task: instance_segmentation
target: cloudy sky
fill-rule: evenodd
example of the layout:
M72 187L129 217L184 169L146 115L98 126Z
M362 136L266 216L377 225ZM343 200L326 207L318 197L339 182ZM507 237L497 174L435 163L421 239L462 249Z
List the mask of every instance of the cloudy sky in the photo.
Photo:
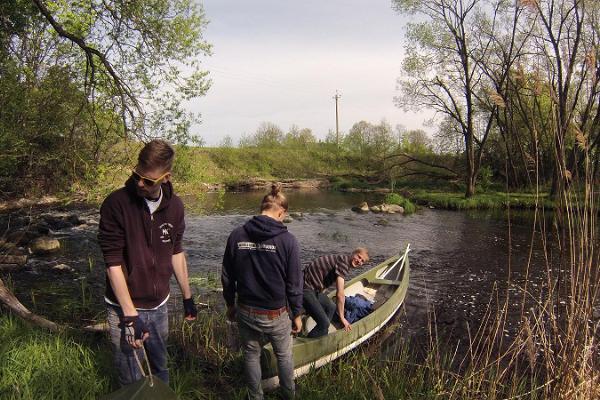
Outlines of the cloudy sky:
M406 113L394 106L393 98L396 93L396 80L399 76L404 46L403 40L406 17L398 15L391 7L391 0L315 0L293 1L271 0L238 1L230 0L203 0L204 9L210 22L205 31L205 39L214 46L214 54L203 61L213 80L213 85L206 96L191 103L189 109L202 114L202 124L194 127L195 132L205 139L207 145L218 145L228 134L236 144L241 136L252 134L262 122L273 122L286 132L293 123L301 128L310 128L318 138L325 138L329 130L335 130L335 102L333 98L337 90L340 94L339 107L340 131L347 132L354 123L362 120L377 123L384 119L393 126L401 124L410 129L423 128L422 123L431 115Z

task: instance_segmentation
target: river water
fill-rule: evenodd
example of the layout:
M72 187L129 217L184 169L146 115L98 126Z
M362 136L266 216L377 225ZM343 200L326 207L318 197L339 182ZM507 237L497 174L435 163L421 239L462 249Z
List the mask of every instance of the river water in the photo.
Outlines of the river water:
M383 194L345 193L321 191L291 191L287 193L293 220L287 227L297 238L301 247L301 259L304 264L321 255L333 253L349 253L357 246L367 247L372 258L367 268L403 250L408 243L411 247L410 260L411 268L410 285L404 308L396 319L399 325L398 337L426 340L430 310L435 310L435 327L450 338L466 341L469 329L476 329L496 285L502 293L515 293L526 272L533 224L530 213L514 213L510 220L505 212L459 212L425 208L412 215L356 214L350 207L363 201L374 204L383 200ZM77 228L54 232L64 247L60 254L33 259L23 271L12 274L10 280L20 299L41 314L58 315L75 297L80 304L82 324L101 313L104 282L102 260L95 238L97 231L97 210L78 210L88 223ZM257 212L263 193L246 192L242 193L209 193L199 197L186 197L187 214L184 246L187 252L190 275L197 277L209 275L218 276L226 240L230 232ZM532 285L543 285L542 253L536 249L531 256L530 280ZM504 335L513 335L520 308L515 301ZM74 271L58 273L50 268L58 264L67 264ZM507 287L509 268L512 283Z

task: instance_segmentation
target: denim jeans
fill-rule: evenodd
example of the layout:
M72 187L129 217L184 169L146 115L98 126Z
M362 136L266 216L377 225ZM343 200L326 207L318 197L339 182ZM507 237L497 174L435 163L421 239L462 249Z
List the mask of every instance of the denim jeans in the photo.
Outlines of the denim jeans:
M316 325L307 335L308 338L316 338L327 335L330 323L336 310L336 305L324 293L313 290L303 290L303 306L307 314L315 320Z
M262 373L261 375L260 356L262 347L267 341L271 343L277 360L279 381L284 395L288 398L293 398L295 393L293 374L294 368L292 352L291 322L287 311L272 320L268 315L255 314L242 308L237 308L237 317L244 359L245 370L250 399L263 399L263 391L261 385Z
M143 321L149 331L149 336L144 342L144 347L150 363L152 374L158 377L166 383L169 384L169 374L167 366L167 350L166 343L168 335L168 314L167 305L165 304L156 310L138 311L140 317ZM127 343L123 329L119 327L119 317L123 315L121 308L109 305L107 307L112 349L113 353L115 367L117 371L119 384L122 386L129 384L141 379L142 375L134 356L134 351L136 351L140 362L145 368L146 365L142 349L135 350Z

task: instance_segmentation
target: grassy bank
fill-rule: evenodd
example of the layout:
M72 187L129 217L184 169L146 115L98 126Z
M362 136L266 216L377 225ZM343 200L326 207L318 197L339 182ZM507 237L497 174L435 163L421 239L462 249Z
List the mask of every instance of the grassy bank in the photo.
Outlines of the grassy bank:
M554 209L554 201L550 199L548 195L544 194L537 195L533 193L510 193L493 191L477 194L470 198L465 198L464 193L417 189L411 192L410 199L417 204L436 208L454 210L487 209L504 209L509 207L516 209L535 209L537 208Z
M346 157L337 157L332 151L313 147L307 149L295 148L259 148L255 147L233 148L204 148L179 146L173 173L173 181L178 192L184 194L196 194L207 190L237 188L240 184L254 179L268 181L319 179L328 180L331 190L359 189L364 190L389 189L391 185L386 180L375 184L369 183L354 166L353 159ZM502 209L509 205L513 208L534 209L537 203L540 207L553 208L553 203L544 194L537 198L533 193L505 193L493 190L477 194L471 198L465 200L463 191L456 185L451 185L446 182L425 182L416 178L412 181L406 180L396 186L396 191L410 193L387 202L402 205L409 213L415 210L405 198L415 203L437 208L458 210L469 209ZM89 200L99 202L111 191L121 186L130 174L134 162L128 154L134 154L138 149L134 146L126 150L120 149L113 152L114 157L101 168L97 178L98 183L87 188L75 187L86 192Z
M0 349L0 398L5 399L94 399L117 388L111 362L109 342L105 336L92 336L81 334L52 334L28 326L8 315L0 314L0 330L3 340ZM478 377L465 377L449 372L443 361L451 358L432 351L427 359L419 364L414 362L409 346L404 346L384 359L372 355L381 344L376 339L360 349L297 380L299 399L330 399L334 398L355 399L373 398L378 399L413 398L423 399L454 398L470 399L489 398L526 393L528 385L524 378L510 377L520 380L511 384L481 385L475 391L470 387ZM170 357L171 386L180 399L244 399L245 393L242 379L243 371L239 353L228 347L228 327L222 315L206 312L200 312L198 321L191 324L171 320ZM488 372L485 379L497 383L499 377ZM267 395L268 400L278 398L276 393ZM390 325L388 331L397 329L397 325ZM526 396L531 400L538 397Z

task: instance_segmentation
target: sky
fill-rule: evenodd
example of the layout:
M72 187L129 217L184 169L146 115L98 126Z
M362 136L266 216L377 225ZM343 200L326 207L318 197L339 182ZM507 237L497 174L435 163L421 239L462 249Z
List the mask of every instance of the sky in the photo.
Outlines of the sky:
M324 139L329 130L335 131L335 95L337 90L341 97L338 102L340 132L348 132L354 123L364 120L376 124L384 119L394 128L398 123L409 129L426 129L422 123L432 115L427 113L406 113L394 105L393 98L397 94L396 81L399 76L404 50L404 27L407 20L392 9L391 0L313 0L293 1L271 0L236 1L232 0L202 0L208 23L204 35L205 40L213 46L213 56L202 58L203 68L209 72L213 83L207 95L191 102L187 109L201 114L202 123L193 127L193 132L202 137L208 146L218 146L228 134L235 145L243 135L252 135L262 122L272 122L287 132L292 125L311 129L317 138Z

